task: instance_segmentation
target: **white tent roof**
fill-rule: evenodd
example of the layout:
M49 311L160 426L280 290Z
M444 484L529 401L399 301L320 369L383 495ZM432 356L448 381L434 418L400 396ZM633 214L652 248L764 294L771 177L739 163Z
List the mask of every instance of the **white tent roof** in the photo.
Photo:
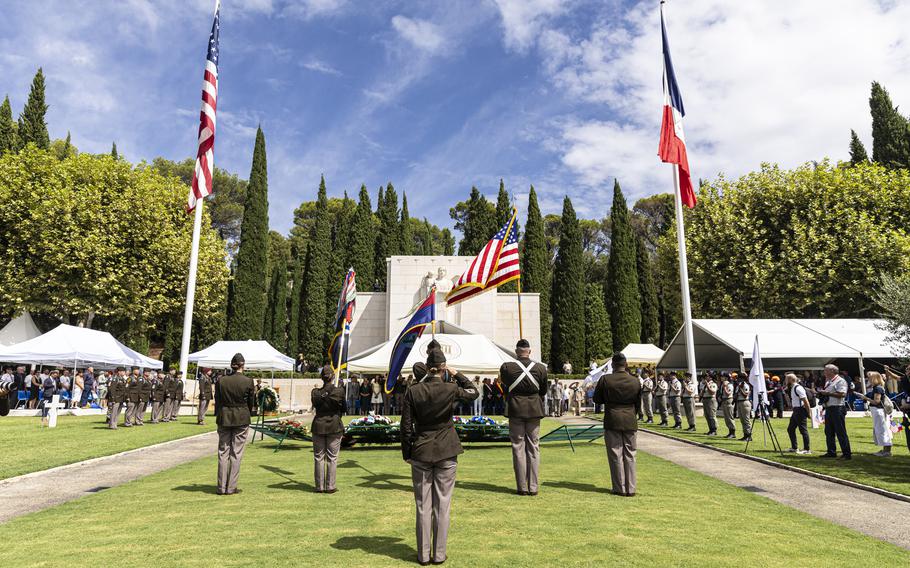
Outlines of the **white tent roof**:
M0 330L0 346L5 346L14 345L32 339L41 335L41 332L35 324L29 312L26 311L12 320Z
M640 344L630 343L622 351L629 363L637 363L656 364L664 354L663 350L652 344Z
M0 361L23 363L32 363L41 365L82 366L92 364L100 366L134 366L152 369L162 369L162 362L142 355L117 341L110 333L62 324L49 332L24 342L11 346L0 348Z
M440 344L447 359L447 365L463 373L486 374L498 373L499 369L504 362L515 361L514 355L485 336L470 333L448 322L439 322L437 330L441 329L447 333L436 333L435 338ZM384 374L388 371L394 340L390 340L352 357L348 360L348 371L353 373ZM427 360L426 346L433 338L432 333L426 332L416 342L403 367L402 373L407 375L415 362Z
M220 341L200 351L189 355L188 360L196 363L201 367L224 369L230 368L231 359L236 353L240 353L244 356L246 369L257 370L293 371L294 367L294 360L278 351L265 340L248 340L246 341Z
M836 359L885 358L896 357L888 347L885 332L876 328L883 320L865 319L836 319L830 320L794 319L694 319L693 326L696 367L700 369L739 369L741 360L750 361L756 335L758 339L765 368L798 370L803 369L817 369ZM658 368L686 368L685 334L681 328L658 364Z

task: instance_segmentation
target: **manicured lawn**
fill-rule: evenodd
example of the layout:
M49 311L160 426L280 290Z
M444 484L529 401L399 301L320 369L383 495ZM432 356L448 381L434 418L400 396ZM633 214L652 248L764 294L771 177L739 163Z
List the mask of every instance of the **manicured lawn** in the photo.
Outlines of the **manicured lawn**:
M5 524L3 533L16 536L0 549L0 566L361 566L410 566L416 558L410 470L397 449L359 448L341 452L336 495L313 494L311 445L290 441L276 454L269 440L247 447L238 496L214 495L215 457L206 458ZM631 499L608 495L609 476L602 443L584 444L573 454L566 445L545 445L542 451L541 494L536 497L515 497L509 448L503 444L470 447L460 458L449 543L449 566L766 566L809 566L910 565L910 553L648 455L639 455L639 496ZM47 531L55 527L86 527L63 545L47 546Z
M817 429L809 429L812 455L801 455L786 453L781 455L772 449L771 439L763 437L763 429L759 421L753 425L753 441L749 446L748 453L770 460L904 494L910 496L910 458L903 431L894 437L891 459L870 455L882 448L873 444L871 418L851 418L846 421L854 459L849 461L825 459L820 457L826 450L825 438L823 426ZM708 429L703 418L698 417L697 422L698 433L692 433L651 425L644 426L664 433L739 452L745 452L745 442L723 438L727 431L721 419L718 437L709 437L702 434ZM791 447L786 429L790 419L772 419L772 426L783 449ZM742 436L741 425L737 419L737 436ZM797 430L797 443L802 449L802 440Z
M145 426L140 427L122 428L122 418L118 430L108 430L102 416L59 416L56 429L42 427L40 417L7 417L0 419L0 439L2 443L2 458L0 462L0 479L2 479L142 447L209 431L215 428L214 416L207 419L205 426L197 426L195 416L181 416L177 422L150 424L147 413Z

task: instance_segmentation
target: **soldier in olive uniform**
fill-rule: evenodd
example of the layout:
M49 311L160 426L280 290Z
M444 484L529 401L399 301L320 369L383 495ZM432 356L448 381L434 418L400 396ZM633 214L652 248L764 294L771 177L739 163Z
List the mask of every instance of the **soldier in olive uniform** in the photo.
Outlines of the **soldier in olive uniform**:
M140 383L139 400L135 415L137 425L144 425L144 415L151 397L151 386L150 371L145 371L139 381Z
M654 382L649 373L645 371L641 384L641 405L644 417L646 418L645 423L649 424L653 424L653 404L652 395L654 388Z
M454 487L458 455L463 452L453 421L453 409L458 402L472 402L479 394L475 386L462 375L454 373L455 382L443 381L446 370L445 356L440 349L428 350L428 373L424 380L409 387L405 395L401 421L402 455L412 466L412 478L416 507L416 530L418 561L421 565L440 564L446 560L446 548L452 492Z
M315 474L316 493L335 493L336 465L344 429L341 418L345 403L345 393L344 388L333 384L334 374L330 365L324 365L321 375L323 382L322 388L314 389L311 393L311 400L315 413L311 428L313 443Z
M165 399L165 393L164 384L157 372L153 372L150 383L151 387L150 397L152 410L151 411L151 423L155 424L159 422L161 417L162 409Z
M139 369L134 367L132 373L126 382L126 402L125 427L132 427L134 422L139 400L140 385L139 382Z
M174 398L172 408L171 420L178 421L180 408L184 397L184 388L183 373L178 371L174 384Z
M668 426L667 397L668 385L664 375L660 374L657 379L654 392L657 410L661 418L660 426Z
M748 380L744 378L737 384L735 392L735 402L744 434L740 440L745 441L751 441L752 425L752 415L751 388Z
M531 350L529 342L525 339L520 339L516 346L516 355L517 361L504 363L500 369L500 378L505 389L506 405L512 448L513 467L516 479L517 491L518 495L536 495L538 491L539 453L539 433L541 417L545 416L544 397L548 388L547 371L545 366L530 359Z
M109 424L109 428L113 429L117 429L120 412L126 403L127 398L125 369L121 368L117 368L117 375L113 377L109 380L108 389L109 406L111 410Z
M708 425L708 431L705 435L712 436L717 436L717 397L718 386L711 374L707 374L705 380L700 397L702 402L704 415Z
M213 390L214 382L212 376L212 370L207 369L199 376L198 383L198 402L197 423L204 426L205 417L210 401L213 396Z
M734 439L736 436L736 430L734 418L734 397L735 387L731 377L725 374L720 388L721 396L720 394L721 402L720 400L721 411L724 418L725 424L728 429L728 434L724 438Z
M615 353L612 359L614 372L600 378L594 392L594 403L604 405L604 430L608 461L611 473L612 489L613 494L630 497L636 495L636 441L638 426L636 418L636 409L640 407L641 387L639 379L626 371L627 360L623 353Z
M686 431L692 432L696 431L695 400L697 386L690 373L686 373L682 386L682 390L681 394L682 404L688 427Z
M680 395L682 390L682 385L677 376L676 373L671 373L667 396L668 398L670 410L674 419L674 429L682 429Z
M162 422L171 422L172 410L176 393L175 371L171 368L171 372L164 378L163 383L165 401L163 407L163 413Z
M242 354L236 353L231 360L231 374L223 376L216 384L214 394L216 423L218 427L218 471L217 478L219 495L228 495L240 492L237 488L241 462L251 422L251 416L255 414L256 403L253 380L243 374L245 360Z

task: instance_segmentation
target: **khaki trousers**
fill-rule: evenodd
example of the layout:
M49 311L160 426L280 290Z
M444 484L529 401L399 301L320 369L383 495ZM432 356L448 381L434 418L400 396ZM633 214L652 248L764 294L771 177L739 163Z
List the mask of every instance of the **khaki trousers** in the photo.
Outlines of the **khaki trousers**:
M717 415L717 400L713 397L702 399L704 415L708 424L708 428L710 432L716 432L717 428L717 423L716 419Z
M732 399L723 399L721 402L721 411L724 418L725 424L729 432L735 434L736 428L734 418L734 409Z
M661 423L666 424L668 415L667 408L667 399L666 395L657 395L657 411L659 414L661 419Z
M670 410L672 414L674 421L674 426L682 424L681 415L681 408L680 401L679 397L668 397Z
M109 406L110 406L109 421L109 428L113 429L117 429L117 426L122 405L122 403L116 402L111 402Z
M694 397L685 398L685 396L682 400L683 409L686 417L687 424L689 428L695 428L695 421L696 417L695 412L695 401Z
M139 425L143 425L144 423L143 419L144 417L148 402L146 401L140 401L136 406L134 410L134 422Z
M210 403L209 399L200 399L198 403L197 420L199 423L203 423L205 419L205 415Z
M223 493L232 493L236 490L240 472L240 467L250 426L236 427L224 427L218 426L218 470L217 474L218 492Z
M741 400L736 403L739 416L745 436L751 435L752 429L752 420L751 416L752 410L752 403L748 400Z
M636 443L637 431L605 430L605 437L607 456L611 474L612 492L627 495L636 493Z
M336 471L336 466L342 439L342 433L322 435L312 435L315 467L315 485L317 491L330 491L335 489Z
M126 404L125 421L124 426L132 426L134 420L134 416L136 409L137 403L132 402L128 401Z
M653 420L652 391L642 391L641 396L641 402L643 409L643 413L647 420Z
M529 419L509 418L510 437L512 448L513 468L515 473L517 490L521 492L538 493L539 453L539 440L540 418Z
M153 400L152 405L151 416L151 423L158 423L159 421L163 404L162 402L154 401Z
M456 476L457 460L453 458L433 463L429 463L412 460L412 479L416 508L416 534L418 557L418 562L441 561L446 560L446 548L450 517L451 500Z
M173 420L177 420L179 414L181 399L174 399L172 402L170 418Z

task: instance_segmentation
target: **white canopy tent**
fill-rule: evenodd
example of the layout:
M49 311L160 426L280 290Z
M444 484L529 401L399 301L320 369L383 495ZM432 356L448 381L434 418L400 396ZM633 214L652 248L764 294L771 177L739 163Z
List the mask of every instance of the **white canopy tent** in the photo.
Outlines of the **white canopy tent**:
M17 344L32 339L41 335L41 332L35 324L29 312L26 311L13 319L5 326L0 331L0 346L8 346Z
M751 355L756 336L758 336L764 368L771 369L803 370L820 368L837 359L856 359L862 376L864 359L892 359L896 357L887 343L886 332L879 329L882 320L866 319L693 319L693 330L697 369L745 369L747 360L751 363ZM680 329L657 366L663 369L680 369L686 367L685 335Z
M133 366L149 369L162 369L162 362L143 355L125 346L106 332L62 324L54 329L40 336L14 345L0 348L0 361L42 365L53 365L79 367L90 365L102 367Z
M664 354L663 350L652 344L637 344L633 343L627 345L621 352L625 355L629 364L641 364L656 365Z
M245 360L245 369L252 370L294 371L294 360L278 351L265 340L248 340L246 341L220 341L202 350L188 355L188 361L195 363L200 367L220 369L229 369L232 357L237 353L241 353Z
M516 360L513 353L483 335L473 334L448 322L437 322L437 332L434 337L439 343L447 359L447 365L465 374L496 374L503 363ZM388 372L390 359L395 340L390 340L349 358L347 370L352 373L383 374ZM426 360L427 354L426 350L427 344L434 338L428 329L416 342L403 367L402 373L408 375L414 363Z

